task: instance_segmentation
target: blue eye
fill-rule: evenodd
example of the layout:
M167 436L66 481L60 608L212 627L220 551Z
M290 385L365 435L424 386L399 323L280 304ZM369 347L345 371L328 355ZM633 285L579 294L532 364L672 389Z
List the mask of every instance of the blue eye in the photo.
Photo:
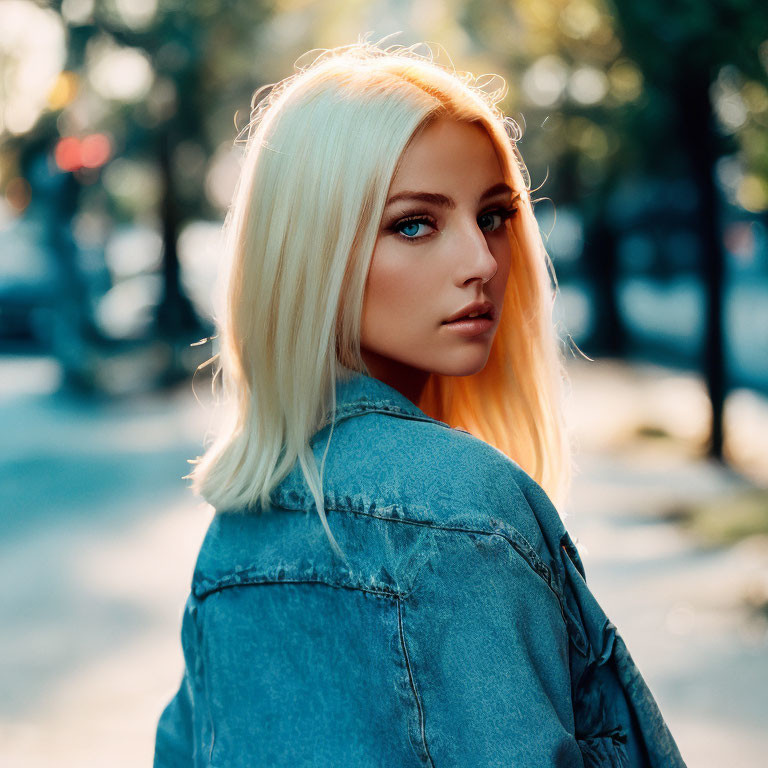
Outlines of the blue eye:
M499 223L485 231L493 231L498 228L501 224L501 218L500 214L496 213L486 213L481 216L480 219L486 218L492 218L496 217L500 219ZM481 227L482 229L482 224Z
M512 217L517 212L517 208L506 208L494 211L490 211L483 214L479 218L479 220L486 217L494 217L499 219L498 224L490 229L485 231L495 231L502 225L504 221Z
M415 218L413 219L406 219L399 222L395 225L394 230L405 239L412 240L420 239L425 235L417 236L419 227L423 225L433 226L430 221L424 218Z
M419 227L424 225L435 228L435 222L428 218L422 216L403 219L397 222L389 228L402 239L409 242L415 242L427 238L429 233L419 234ZM504 221L512 217L519 209L515 208L503 208L485 212L478 217L478 222L484 232L494 232L500 228ZM486 218L491 221L491 226L485 228L481 222Z

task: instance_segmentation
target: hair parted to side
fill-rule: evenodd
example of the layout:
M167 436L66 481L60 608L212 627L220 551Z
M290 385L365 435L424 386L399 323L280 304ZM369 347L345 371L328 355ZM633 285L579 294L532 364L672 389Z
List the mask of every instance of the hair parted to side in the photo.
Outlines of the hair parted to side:
M219 350L206 364L218 360L213 379L221 373L223 411L214 442L193 463L192 488L218 511L247 511L270 505L269 494L298 461L332 546L344 558L326 520L321 480L335 417L336 382L355 370L370 375L360 353L360 334L364 287L390 185L407 144L434 118L443 117L482 123L494 144L508 184L521 192L518 215L509 222L511 266L501 318L486 367L466 378L431 375L419 406L430 416L470 431L514 460L540 484L556 505L564 501L572 478L572 446L564 416L566 373L552 321L554 271L533 213L529 176L516 145L523 132L497 105L507 91L503 78L459 72L413 50L419 45L382 47L363 39L354 44L321 51L306 67L296 63L294 74L255 94L240 179L224 226L224 268L214 304ZM309 440L329 420L332 427L319 470ZM501 86L489 90L494 77Z

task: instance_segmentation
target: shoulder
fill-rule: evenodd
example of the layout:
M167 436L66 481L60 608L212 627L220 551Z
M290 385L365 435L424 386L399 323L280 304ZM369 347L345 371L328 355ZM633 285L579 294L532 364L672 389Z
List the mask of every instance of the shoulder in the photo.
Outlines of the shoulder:
M466 432L433 421L413 420L372 413L337 424L326 449L326 439L315 440L313 448L319 468L325 458L322 481L326 521L335 538L351 560L343 563L332 551L313 498L299 465L271 492L272 505L265 510L216 512L198 556L192 587L199 597L235 585L312 581L394 595L407 595L418 570L444 547L445 537L476 538L501 537L544 576L548 537L526 494L535 482L513 461L492 446Z
M452 528L464 526L489 529L499 522L506 522L534 540L539 538L539 523L526 495L536 483L516 462L491 445L467 432L435 421L416 421L371 413L339 425L328 446L324 487L332 507L352 511L348 500L364 500L382 510L389 510L393 519L405 518L432 525ZM327 443L323 439L316 447L316 455L321 459Z
M340 512L377 514L392 523L415 524L461 534L496 535L504 538L543 575L558 567L562 543L568 536L560 514L540 484L514 460L493 446L468 432L434 421L411 421L367 413L365 419L357 419L339 434L334 453L333 440L329 452L339 464L330 463L327 496Z

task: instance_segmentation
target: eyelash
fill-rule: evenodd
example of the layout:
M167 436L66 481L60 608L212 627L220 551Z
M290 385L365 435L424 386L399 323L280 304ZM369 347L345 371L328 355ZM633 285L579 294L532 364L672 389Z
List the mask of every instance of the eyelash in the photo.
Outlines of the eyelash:
M399 220L388 229L393 232L404 241L409 242L416 242L429 236L425 235L417 237L409 237L402 234L400 229L410 224L419 223L424 223L434 227L435 222L431 217L421 216L414 216ZM502 223L515 215L518 210L517 206L512 207L495 209L484 212L481 216L494 215L500 215ZM501 228L501 223L500 225L497 229ZM490 232L497 231L495 229Z

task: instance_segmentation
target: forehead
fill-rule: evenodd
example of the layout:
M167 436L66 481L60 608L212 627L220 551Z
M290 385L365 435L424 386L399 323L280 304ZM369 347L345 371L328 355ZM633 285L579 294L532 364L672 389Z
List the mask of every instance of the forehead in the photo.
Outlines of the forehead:
M434 183L461 184L470 184L474 181L486 186L497 181L503 181L503 171L493 142L482 124L463 122L441 117L427 125L406 148L390 190L395 193L402 188L422 185L428 180Z

